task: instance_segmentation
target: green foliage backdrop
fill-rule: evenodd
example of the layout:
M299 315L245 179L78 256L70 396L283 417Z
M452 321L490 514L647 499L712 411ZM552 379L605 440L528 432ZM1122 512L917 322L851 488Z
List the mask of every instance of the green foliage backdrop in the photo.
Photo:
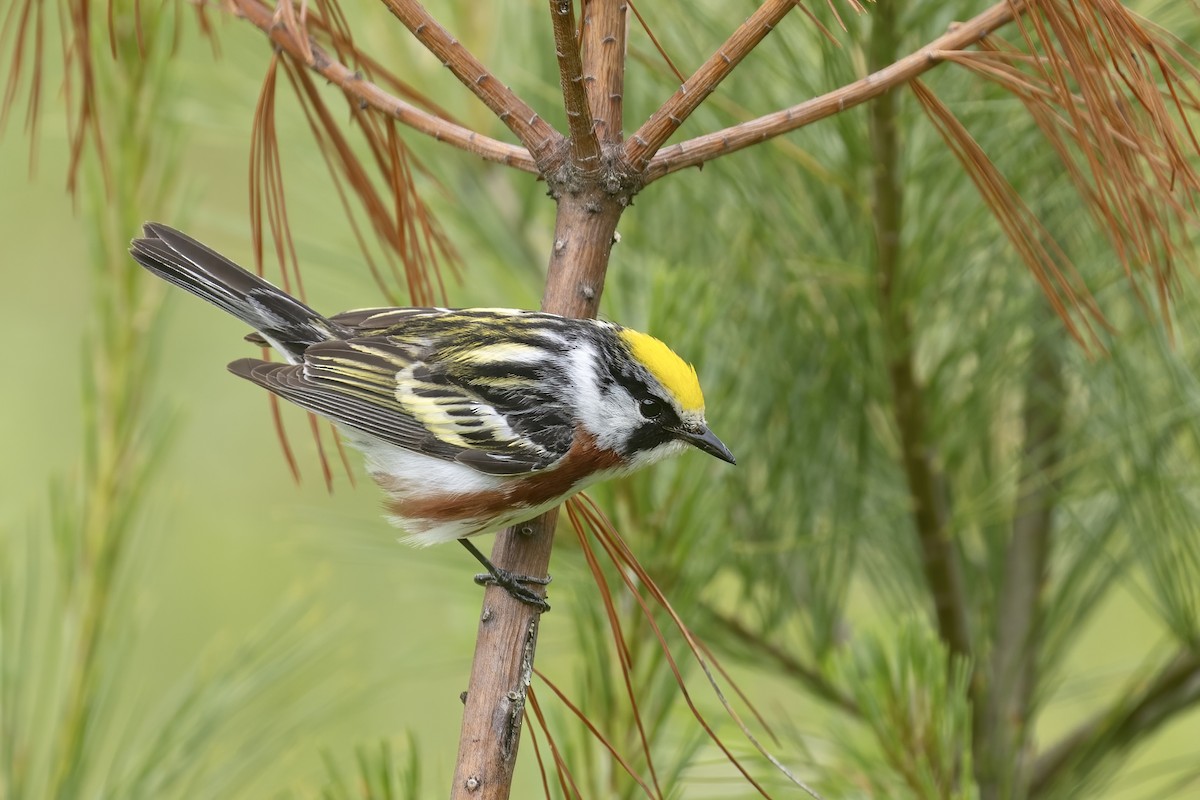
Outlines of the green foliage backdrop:
M66 197L62 107L47 103L31 176L17 115L0 144L0 341L7 343L0 410L0 575L0 798L356 796L355 772L372 775L372 797L441 795L450 772L480 598L458 549L405 550L382 520L374 487L339 476L327 494L303 418L286 415L303 476L294 483L280 454L266 400L222 368L247 352L236 322L149 282L119 255L142 217L159 217L249 264L246 176L249 123L270 51L253 27L221 16L219 59L185 18L177 55L151 47L145 71L132 69L134 32L120 28L126 62L101 62L107 91L128 105L105 119L115 195L90 161L77 200ZM779 734L777 754L828 797L972 797L966 665L948 659L932 625L886 372L889 346L878 299L871 191L874 171L867 106L650 187L623 219L602 314L658 335L695 362L706 387L710 422L740 459L735 471L694 454L593 493L689 623L720 652ZM1074 343L910 93L898 99L904 220L896 303L912 316L911 352L971 600L970 621L984 631L996 623L1022 464L1023 412L1031 396L1058 410L1049 504L1053 537L1033 718L1038 752L1102 709L1138 700L1139 681L1200 641L1197 288L1193 265L1181 268L1171 335L1132 295L1117 263L1014 98L945 69L928 78L1083 271L1116 329L1091 356ZM428 171L418 182L461 255L462 277L446 284L450 304L536 306L554 218L541 183L409 136ZM834 47L796 14L689 121L685 132L712 129L813 96L864 74L870 18L841 13L849 28ZM277 118L291 218L310 302L329 312L379 301L294 102L281 93ZM553 563L555 610L544 621L538 664L623 745L636 751L602 612L579 549L564 534ZM1200 717L1151 706L1147 734L1087 753L1040 797L1185 797L1198 792ZM547 109L560 106L547 14L534 4L443 3L435 9L448 28L521 94ZM752 796L694 727L645 628L631 623L660 775L673 798ZM113 466L106 532L124 531L122 558L110 584L88 711L71 746L69 701L84 579L75 571L104 439L137 451ZM472 126L500 137L499 126L379 8L363 2L350 11L365 46ZM688 68L697 64L754 5L709 2L642 9L667 50ZM586 797L640 796L572 716L537 689ZM677 84L643 36L632 36L626 120L643 120ZM912 3L899 28L902 53L979 10L969 3ZM1137 8L1194 44L1200 29L1181 3L1146 3ZM515 797L542 791L532 750L524 748ZM774 792L792 791L761 769Z

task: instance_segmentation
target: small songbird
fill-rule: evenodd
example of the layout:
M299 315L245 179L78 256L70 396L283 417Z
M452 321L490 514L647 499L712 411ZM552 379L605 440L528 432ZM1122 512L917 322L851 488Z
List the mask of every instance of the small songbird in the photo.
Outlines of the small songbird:
M692 446L732 464L735 458L706 425L703 395L694 369L657 338L606 322L509 309L371 308L326 317L199 242L165 225L149 222L130 248L134 259L151 272L234 315L257 332L246 338L277 349L285 363L246 358L229 363L230 371L334 423L351 445L364 452L368 472L386 493L390 521L407 532L406 541L420 546L457 539L488 569L489 578L523 601L546 609L544 599L521 584L549 580L511 574L494 566L465 539L534 518L596 481L631 472Z

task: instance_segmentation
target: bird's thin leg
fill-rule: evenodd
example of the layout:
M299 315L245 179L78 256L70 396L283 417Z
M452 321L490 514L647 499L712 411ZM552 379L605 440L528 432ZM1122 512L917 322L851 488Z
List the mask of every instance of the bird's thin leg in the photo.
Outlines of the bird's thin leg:
M551 581L551 576L541 577L516 574L496 566L478 549L466 539L459 539L460 544L488 571L483 574L476 575L474 579L477 584L483 585L494 584L502 588L514 598L543 612L548 611L550 607L546 600L522 584L530 583L544 586Z

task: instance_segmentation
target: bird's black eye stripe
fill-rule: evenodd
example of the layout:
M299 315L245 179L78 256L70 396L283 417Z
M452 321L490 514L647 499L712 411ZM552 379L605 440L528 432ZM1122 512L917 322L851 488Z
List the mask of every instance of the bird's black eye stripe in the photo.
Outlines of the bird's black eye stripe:
M660 425L652 422L647 422L635 431L626 444L627 454L631 455L638 452L647 451L673 440L674 436Z

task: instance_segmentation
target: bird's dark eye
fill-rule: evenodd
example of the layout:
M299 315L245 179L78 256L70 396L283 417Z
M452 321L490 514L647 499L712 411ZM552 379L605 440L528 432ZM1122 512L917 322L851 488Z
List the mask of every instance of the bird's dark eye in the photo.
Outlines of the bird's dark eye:
M661 416L664 410L664 406L662 402L653 398L641 399L639 406L640 412L644 418L653 420Z

